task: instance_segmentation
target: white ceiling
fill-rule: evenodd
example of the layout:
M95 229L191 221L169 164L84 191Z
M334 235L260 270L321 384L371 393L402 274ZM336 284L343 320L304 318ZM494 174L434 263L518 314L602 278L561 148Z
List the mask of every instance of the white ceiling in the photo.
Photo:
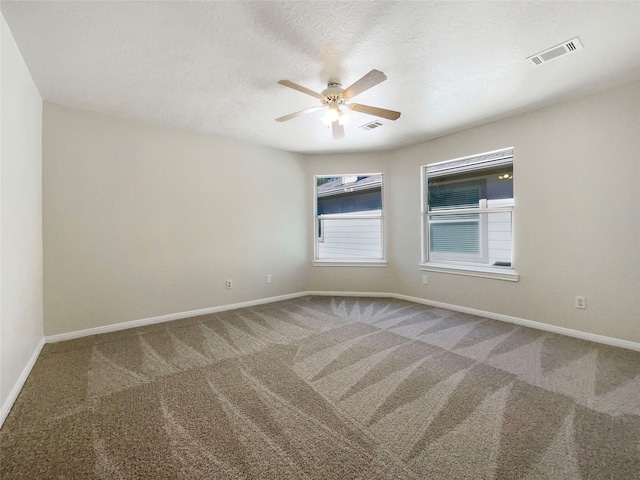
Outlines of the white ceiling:
M165 2L3 1L0 7L44 100L54 103L232 137L285 150L309 153L370 151L414 144L456 131L625 83L640 78L640 1L537 2L523 1L492 2L282 1ZM377 118L352 112L345 139L335 140L321 121L322 111L277 124L275 118L319 104L319 100L276 83L285 78L320 93L331 78L340 80L344 88L374 68L384 71L388 80L359 95L354 101L403 112L401 118L369 132L357 127ZM524 58L578 36L585 49L537 67L528 66Z

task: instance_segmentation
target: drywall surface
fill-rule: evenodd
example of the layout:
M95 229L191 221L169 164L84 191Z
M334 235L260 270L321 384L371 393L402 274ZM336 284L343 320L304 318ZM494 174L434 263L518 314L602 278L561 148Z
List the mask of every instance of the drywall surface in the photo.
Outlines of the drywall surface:
M315 193L314 176L336 176L352 174L366 174L383 173L383 213L384 243L383 248L387 254L390 250L389 242L392 220L388 214L387 202L393 194L389 187L388 175L390 151L378 153L331 155L314 155L306 157L308 196L309 201L306 222L310 240L307 246L310 259L313 259L316 227L313 197ZM313 266L311 260L307 265L307 284L310 291L337 292L390 292L388 266Z
M45 103L43 144L44 264L45 334L50 335L271 297L304 290L308 240L305 174L301 156L218 137L191 133ZM225 289L226 279L233 280L233 289ZM273 284L266 284L266 274L272 274Z
M21 377L43 336L42 263L42 196L41 192L42 170L41 140L42 122L42 101L3 16L0 20L1 49L0 84L0 207L1 238L0 260L0 404L4 407L9 395Z
M640 341L640 83L635 82L608 91L465 131L412 147L396 151L390 163L388 183L393 192L387 204L393 223L390 242L390 274L394 292L636 342ZM421 257L421 213L420 166L512 146L514 150L514 191L515 195L514 232L515 267L521 277L518 283L418 270ZM575 295L585 295L587 308L581 311L573 306ZM428 275L429 285L422 285L421 276Z
M210 136L203 136L45 103L44 164L45 332L51 335L122 322L305 291L389 292L515 317L634 342L640 342L640 138L640 83L635 82L575 101L560 104L400 150L367 154L300 156ZM521 280L514 282L421 271L421 197L420 170L422 165L512 146L514 150L515 219L514 234L515 265ZM313 176L383 172L386 267L313 267ZM575 295L586 296L587 310L574 308ZM226 278L234 279L234 289L224 290ZM274 284L265 285L265 274L272 273ZM421 285L425 273L430 283Z

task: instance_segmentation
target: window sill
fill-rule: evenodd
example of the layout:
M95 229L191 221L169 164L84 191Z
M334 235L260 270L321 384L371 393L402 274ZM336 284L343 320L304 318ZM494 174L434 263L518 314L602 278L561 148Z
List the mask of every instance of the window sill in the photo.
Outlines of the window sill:
M346 260L336 259L317 259L313 261L313 266L319 266L323 267L327 266L344 267L346 266L351 267L355 266L358 267L387 267L387 260L372 260L370 259L364 260L344 259Z
M430 262L419 264L420 270L443 273L447 273L454 274L486 278L509 281L515 282L519 281L519 275L516 271L497 267L488 267L465 265L456 265L443 263Z

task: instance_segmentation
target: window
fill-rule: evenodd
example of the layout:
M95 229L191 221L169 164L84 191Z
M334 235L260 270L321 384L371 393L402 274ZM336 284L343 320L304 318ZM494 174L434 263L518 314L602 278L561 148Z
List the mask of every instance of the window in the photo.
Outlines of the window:
M383 174L356 174L336 176L315 176L315 258L314 265L343 265L347 264L384 266L382 184Z
M423 183L425 195L423 202L423 261L420 266L426 270L482 276L517 281L513 263L513 216L514 204L513 181L513 148L501 150L429 165L423 167Z

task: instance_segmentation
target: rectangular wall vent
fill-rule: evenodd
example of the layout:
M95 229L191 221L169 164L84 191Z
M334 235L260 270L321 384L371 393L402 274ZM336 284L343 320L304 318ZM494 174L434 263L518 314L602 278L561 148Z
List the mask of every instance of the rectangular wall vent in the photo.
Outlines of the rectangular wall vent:
M371 130L379 127L383 125L384 124L378 121L373 121L371 122L363 125L359 128L362 128L366 130Z
M577 37L568 41L545 50L534 55L526 58L527 62L534 66L538 66L565 55L582 49L583 47L578 37Z

